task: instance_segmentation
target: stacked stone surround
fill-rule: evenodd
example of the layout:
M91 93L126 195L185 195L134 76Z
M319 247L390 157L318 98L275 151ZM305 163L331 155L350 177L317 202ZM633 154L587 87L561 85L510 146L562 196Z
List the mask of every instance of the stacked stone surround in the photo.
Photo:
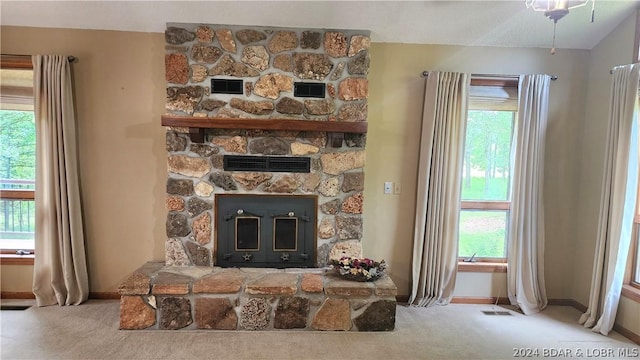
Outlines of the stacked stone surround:
M208 267L167 267L161 262L151 262L142 266L121 284L120 328L128 330L153 329L170 330L195 329L218 330L284 330L288 329L350 331L391 331L395 328L396 287L389 277L384 277L372 282L360 282L346 281L320 269L247 269Z
M169 24L165 33L166 47L167 112L171 115L235 119L239 124L245 119L275 118L308 121L366 121L367 113L369 50L369 31L337 31L189 24ZM168 128L166 143L168 153L166 262L168 266L215 266L215 231L213 227L215 195L223 194L317 195L319 207L317 222L317 267L327 265L330 253L360 256L361 252L365 149L365 134L346 134L341 147L327 147L327 132L317 132L208 129L203 143L192 143L185 128ZM312 168L310 174L223 171L223 158L225 154L234 155L306 156L311 159ZM293 82L323 82L327 89L325 99L297 98L293 97ZM244 95L212 94L209 87L213 78L244 79Z

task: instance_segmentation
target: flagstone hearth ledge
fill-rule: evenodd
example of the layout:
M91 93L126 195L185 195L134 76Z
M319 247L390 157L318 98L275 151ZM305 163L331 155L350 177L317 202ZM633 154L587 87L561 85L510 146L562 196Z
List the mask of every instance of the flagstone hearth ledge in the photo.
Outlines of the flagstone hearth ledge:
M338 142L341 143L345 133L366 133L368 126L367 121L350 121L346 122L290 119L258 118L228 118L196 117L169 115L161 115L161 126L184 127L189 128L189 132L192 142L200 143L204 142L204 130L208 128L215 129L246 129L269 130L304 131L317 131L330 133L330 139L335 139L339 142L329 141L330 145L337 144L334 146L339 147Z
M197 266L183 267L165 266L163 262L148 262L134 272L119 285L120 301L120 330L204 330L276 330L391 331L395 328L395 318L397 287L388 275L370 282L359 282L344 280L325 268L293 269L251 268L228 268Z

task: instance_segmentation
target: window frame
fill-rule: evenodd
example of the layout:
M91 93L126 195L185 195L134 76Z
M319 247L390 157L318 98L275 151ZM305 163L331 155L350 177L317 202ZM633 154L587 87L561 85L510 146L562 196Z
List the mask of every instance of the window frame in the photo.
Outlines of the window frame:
M0 265L33 265L35 249L22 249L30 251L30 254L24 255L18 254L16 249L4 249L0 248ZM33 66L31 56L27 55L10 55L0 54L0 69L25 70L33 70ZM35 200L35 190L31 189L13 189L11 190L0 190L0 199L19 200Z
M640 182L636 191L636 206L632 229L630 245L628 254L625 275L624 273L623 285L621 294L626 297L640 303L640 282L635 281L636 278L640 279L640 266L639 268L640 259ZM638 13L638 19L640 19L640 10ZM640 103L640 95L639 93L638 103ZM636 109L636 112L640 112L640 109ZM640 24L638 24L638 29L640 29ZM635 45L638 45L637 40Z
M465 272L506 272L507 262L506 253L504 257L474 257L473 261L468 261L468 257L458 257L458 271ZM507 200L461 200L459 212L464 210L497 211L505 211L510 215L511 207L511 199ZM469 85L474 86L513 87L517 89L518 85L518 78L472 78ZM505 239L505 251L508 251L508 230L509 225L507 220ZM514 128L517 120L517 111L513 111L514 115ZM512 144L511 152L516 144ZM479 110L470 108L467 110ZM495 111L505 111L496 109Z

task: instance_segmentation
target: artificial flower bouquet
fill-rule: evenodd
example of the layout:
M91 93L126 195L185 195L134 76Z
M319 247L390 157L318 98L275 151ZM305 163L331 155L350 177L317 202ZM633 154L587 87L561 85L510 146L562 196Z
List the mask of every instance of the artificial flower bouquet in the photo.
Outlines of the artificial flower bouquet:
M384 260L378 262L368 258L347 257L345 256L338 260L331 260L331 264L334 271L345 279L357 281L373 281L384 275L387 266Z

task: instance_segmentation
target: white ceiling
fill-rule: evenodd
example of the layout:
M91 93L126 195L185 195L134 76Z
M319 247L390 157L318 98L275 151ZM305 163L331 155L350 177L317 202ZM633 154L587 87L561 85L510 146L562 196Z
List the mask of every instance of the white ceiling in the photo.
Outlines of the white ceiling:
M167 22L335 29L362 29L371 31L372 42L518 47L550 47L553 33L553 22L540 13L527 9L523 0L482 1L238 1L17 1L0 0L0 24L5 25L152 32L164 32ZM590 23L591 4L574 10L557 24L556 48L591 49L621 22L633 13L638 6L638 0L596 0L595 23Z

